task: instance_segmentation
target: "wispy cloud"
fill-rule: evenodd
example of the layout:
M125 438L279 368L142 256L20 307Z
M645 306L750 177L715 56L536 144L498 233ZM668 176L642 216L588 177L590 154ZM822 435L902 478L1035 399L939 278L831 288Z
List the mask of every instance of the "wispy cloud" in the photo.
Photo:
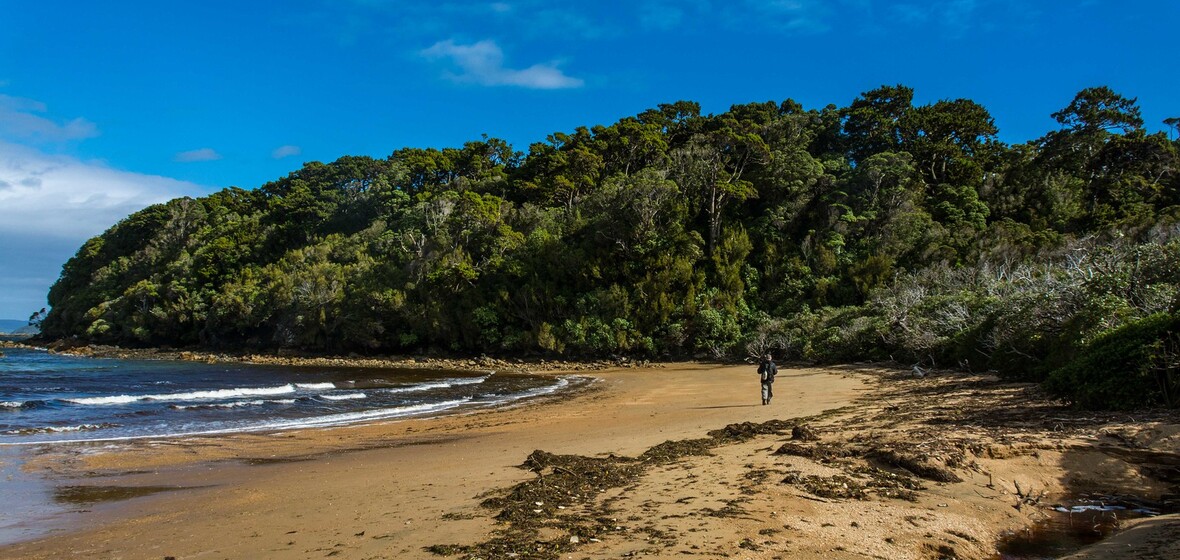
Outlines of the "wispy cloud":
M509 0L485 2L472 2L468 0L436 0L429 2L416 2L369 0L351 0L332 3L333 9L316 13L314 18L300 20L302 25L313 25L319 32L330 31L342 44L353 45L377 38L393 37L418 43L427 38L470 33L492 36L536 39L547 38L592 40L620 36L625 30L632 12L614 7L601 9L594 3L572 3L568 5L557 5L549 0ZM627 14L621 20L613 14Z
M299 146L289 145L283 145L273 150L271 154L273 159L280 159L292 156L300 155L303 152Z
M515 69L505 66L505 58L502 50L494 41L486 40L467 45L457 43L452 40L438 42L419 53L428 60L449 63L452 67L445 74L448 78L460 83L471 83L487 86L513 86L534 89L564 89L581 87L585 82L581 79L569 76L558 68L556 62L535 65L521 69Z
M127 172L65 156L47 154L33 148L0 142L0 200L0 236L23 234L27 236L76 239L79 244L87 238L100 233L125 216L148 205L181 196L199 193L204 190L197 185L164 177Z
M803 0L772 0L768 1L746 0L746 13L741 16L742 25L756 25L769 26L783 31L795 33L822 33L831 30L833 2L829 1Z
M887 14L896 22L905 25L920 27L934 26L947 35L958 36L970 31L972 27L982 23L979 19L978 9L979 5L976 0L953 0L949 2L934 4L925 4L904 2L891 5L887 7ZM1018 11L1025 11L1022 5Z
M100 132L95 124L83 118L77 118L62 122L58 122L41 114L47 113L47 106L43 103L34 100L0 94L0 138L26 142L58 142L83 139L97 136Z
M38 149L0 141L0 261L7 266L0 266L0 318L22 318L45 304L46 293L61 271L61 266L87 239L104 231L128 215L149 205L182 196L199 196L207 190L197 185L164 177L127 172L65 156L46 154Z
M534 5L520 9L521 15L514 18L514 23L522 34L535 37L543 36L595 40L615 38L626 33L627 22L605 17L583 10L579 10L576 3L570 5L576 7L551 7L548 2L534 2Z
M222 156L212 148L201 148L201 149L179 152L174 157L174 161L184 163L211 161L222 159Z

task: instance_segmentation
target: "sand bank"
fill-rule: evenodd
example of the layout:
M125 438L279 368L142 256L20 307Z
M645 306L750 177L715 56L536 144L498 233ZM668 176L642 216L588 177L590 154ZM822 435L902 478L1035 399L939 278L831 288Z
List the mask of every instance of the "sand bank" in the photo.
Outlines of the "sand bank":
M132 442L114 447L68 446L40 455L25 466L56 481L82 513L72 514L72 526L41 539L0 548L0 558L444 558L495 558L733 557L738 558L995 558L997 541L1048 516L1047 507L1083 493L1128 494L1159 501L1176 492L1180 429L1175 418L1165 415L1081 415L1040 398L1033 386L1001 383L984 375L940 374L917 380L902 372L865 368L783 369L771 406L761 406L752 366L677 365L595 372L600 381L575 396L471 415L270 434ZM571 457L536 456L531 470L519 468L535 449ZM1174 527L1175 521L1159 517L1143 530ZM1122 558L1136 557L1123 546Z

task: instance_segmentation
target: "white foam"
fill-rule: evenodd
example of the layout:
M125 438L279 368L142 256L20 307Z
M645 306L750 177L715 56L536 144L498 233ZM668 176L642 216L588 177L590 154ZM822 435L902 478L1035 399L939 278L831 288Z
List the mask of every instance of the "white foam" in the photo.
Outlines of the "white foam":
M337 401L342 400L350 400L363 399L367 398L367 394L359 392L357 393L351 393L335 395L321 395L322 398L329 400Z
M526 392L522 397L533 397L551 394L564 388L568 387L570 383L568 379L564 377L559 377L554 384L546 387L543 387Z
M53 444L123 441L146 439L158 439L187 436L197 436L266 431L279 431L296 429L330 427L351 424L366 421L384 420L422 414L437 413L463 405L472 399L468 397L449 401L348 413L344 413L303 419L292 419L232 428L163 434L125 436L87 439L53 440L26 442L0 442L0 447Z
M330 382L324 382L320 383L295 383L296 388L311 390L328 390L336 388L335 384Z
M187 401L221 399L254 396L268 396L292 393L296 391L295 386L290 384L275 387L239 388L189 392L185 393L142 395L123 395L99 397L88 397L63 400L76 404L89 405L111 405L126 404L141 401Z
M292 404L297 401L294 399L280 399L278 400L258 400L238 401L223 403L186 405L175 405L171 407L179 410L192 409L229 408L236 408L248 406L257 406L269 404Z
M426 383L405 387L401 387L386 389L383 392L392 393L398 393L419 392L434 389L439 389L465 385L479 384L485 382L492 374L486 376L474 378L452 378L440 382Z
M464 378L452 379L448 380L451 386L455 386L460 385L479 384L484 382L493 375L488 373L488 375L476 378Z
M42 433L65 433L98 430L117 426L113 424L82 424L82 425L59 427L53 427L31 428L11 430L2 433L9 435L26 435Z
M449 383L427 383L413 386L384 389L383 392L392 393L401 393L418 392L441 388L447 388L451 386Z
M96 424L84 424L82 425L63 427L51 427L46 429L47 431L54 432L67 432L82 431L102 429L107 426Z
M239 429L231 431L247 431L273 429L290 429L334 426L354 423L358 422L408 416L410 415L437 412L459 406L470 401L470 397L436 403L426 403L392 408L344 413L304 419L282 421L246 429Z
M0 403L0 408L20 408L24 406L24 402L14 401L5 401Z

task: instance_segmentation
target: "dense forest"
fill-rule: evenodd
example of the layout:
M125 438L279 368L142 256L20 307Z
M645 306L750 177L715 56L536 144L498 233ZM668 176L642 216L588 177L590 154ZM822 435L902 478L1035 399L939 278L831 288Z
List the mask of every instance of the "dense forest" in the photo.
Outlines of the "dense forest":
M805 108L793 100L736 105L723 114L703 115L698 104L680 100L611 123L552 135L520 152L504 141L486 136L455 148L402 148L383 159L348 156L327 164L315 162L252 191L231 187L199 199L181 198L137 212L81 246L51 290L42 332L49 337L128 345L373 353L449 352L466 354L738 358L771 350L787 360L834 361L889 360L904 364L996 371L1011 378L1038 380L1072 401L1089 406L1174 405L1180 337L1180 140L1146 130L1136 101L1102 86L1083 90L1052 116L1061 127L1024 144L1004 144L987 109L965 98L914 106L912 89L899 85L864 92L846 107Z

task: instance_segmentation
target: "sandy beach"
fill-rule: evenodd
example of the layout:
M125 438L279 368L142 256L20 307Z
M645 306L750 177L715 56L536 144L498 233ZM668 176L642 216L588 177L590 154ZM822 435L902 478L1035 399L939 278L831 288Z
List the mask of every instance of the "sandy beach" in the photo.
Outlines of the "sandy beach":
M771 406L760 406L756 377L749 365L672 364L581 373L598 379L572 396L534 401L514 408L447 417L298 431L65 446L42 450L24 468L59 485L57 495L74 509L64 526L39 539L0 547L0 558L562 558L679 557L788 558L997 558L996 544L1052 516L1051 507L1084 495L1129 496L1174 509L1180 474L1180 424L1174 414L1098 414L1073 412L1041 398L1033 385L1003 383L984 375L938 373L915 379L908 372L870 367L782 368ZM1170 515L1112 523L1122 533L1079 552L1076 558L1173 558L1180 554L1178 522Z

